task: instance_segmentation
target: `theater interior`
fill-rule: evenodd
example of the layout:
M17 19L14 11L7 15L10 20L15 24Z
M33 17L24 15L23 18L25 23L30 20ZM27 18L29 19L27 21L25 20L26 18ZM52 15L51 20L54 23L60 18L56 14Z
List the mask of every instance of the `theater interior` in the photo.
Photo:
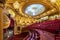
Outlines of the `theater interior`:
M0 0L0 40L60 40L60 0Z

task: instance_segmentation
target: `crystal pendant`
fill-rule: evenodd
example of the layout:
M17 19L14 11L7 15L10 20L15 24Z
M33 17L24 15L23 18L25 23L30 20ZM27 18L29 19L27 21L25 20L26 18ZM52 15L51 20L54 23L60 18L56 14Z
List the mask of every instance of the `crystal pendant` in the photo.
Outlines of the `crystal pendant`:
M45 10L45 6L44 6L41 4L31 4L33 5L29 5L25 10L25 14L32 16L35 16L40 14L44 12Z

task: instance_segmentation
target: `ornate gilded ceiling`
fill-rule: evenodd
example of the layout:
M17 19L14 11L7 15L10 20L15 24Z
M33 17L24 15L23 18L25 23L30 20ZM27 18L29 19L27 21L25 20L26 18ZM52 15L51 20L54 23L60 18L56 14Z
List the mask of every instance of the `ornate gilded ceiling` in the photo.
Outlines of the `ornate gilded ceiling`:
M12 19L14 20L16 25L15 26L15 33L18 32L16 28L19 26L21 28L25 27L34 23L38 22L47 21L45 20L50 20L59 19L60 17L59 12L60 14L60 0L53 0L55 1L49 0L5 0L4 9L6 9L7 13L5 14L10 14ZM8 21L7 23L10 25L10 23ZM7 17L6 19L8 19ZM7 26L8 26L8 25L7 24ZM19 30L19 32L20 32L20 31Z

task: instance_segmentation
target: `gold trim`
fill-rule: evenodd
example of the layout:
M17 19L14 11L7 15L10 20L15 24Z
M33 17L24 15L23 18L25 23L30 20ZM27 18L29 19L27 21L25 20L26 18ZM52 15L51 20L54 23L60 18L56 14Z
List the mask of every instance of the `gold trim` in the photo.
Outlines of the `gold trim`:
M7 15L3 14L3 29L5 29L9 27L10 25L10 20Z

